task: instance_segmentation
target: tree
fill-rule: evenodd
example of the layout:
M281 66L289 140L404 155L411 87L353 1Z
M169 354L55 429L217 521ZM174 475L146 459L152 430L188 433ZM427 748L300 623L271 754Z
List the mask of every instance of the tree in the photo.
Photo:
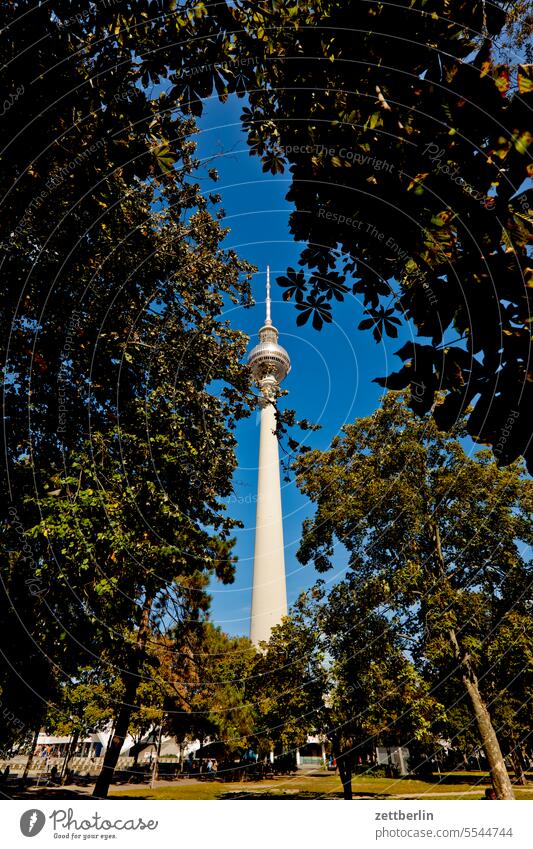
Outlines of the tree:
M496 633L505 631L522 589L531 583L531 566L526 553L531 541L532 482L523 478L520 466L515 464L501 471L484 451L469 457L456 436L443 436L432 421L421 421L409 410L396 393L389 393L377 413L345 428L328 451L305 453L297 462L297 479L303 492L317 505L314 517L304 522L302 543L298 555L303 564L312 560L319 571L330 569L335 538L342 542L350 554L350 568L363 581L363 593L400 620L402 631L412 642L411 650L418 664L456 676L464 691L479 738L487 757L493 783L500 799L514 797L481 679L482 655L494 642ZM486 631L486 611L491 616L492 630Z
M512 593L513 603L509 597L504 598L508 611L502 622L482 599L476 599L476 606L484 609L483 619L484 633L491 636L482 643L479 634L470 638L478 648L476 667L477 675L495 727L503 754L512 766L516 784L527 784L526 773L528 763L525 754L529 746L532 724L532 696L530 683L532 668L531 650L527 634L531 627L531 611L525 614L517 610L516 594ZM442 737L451 740L453 745L462 751L466 763L479 749L479 737L460 684L454 676L449 677L450 670L447 664L428 671L428 676L436 696L445 704L450 706L446 712L446 720L443 726Z
M91 668L79 671L76 681L62 684L58 703L50 705L44 724L48 733L63 736L68 734L74 736L63 769L63 774L67 771L69 759L74 755L79 740L98 731L111 731L118 706L124 702L124 683L121 675L113 669L113 664L102 659L101 663ZM161 638L155 632L150 639L147 659L141 673L141 681L138 685L134 705L132 709L128 730L134 741L132 754L136 764L139 753L139 745L142 739L161 726L165 692L156 670L158 665L155 658Z
M402 634L400 622L384 614L380 598L368 593L368 586L352 572L345 579L333 587L316 612L317 626L323 637L323 649L332 660L330 672L331 687L328 698L328 735L332 741L346 800L352 798L351 777L355 763L373 757L376 746L409 746L411 750L434 746L444 718L444 709L432 693L430 686L409 657L409 643Z
M120 681L105 676L105 667L98 670L93 668L79 671L76 682L67 682L61 685L59 702L49 706L44 725L48 733L60 736L70 735L71 739L66 752L60 774L61 779L68 773L70 759L75 755L79 739L109 726L113 715L114 701L120 698Z
M319 734L329 741L338 766L345 799L352 799L352 774L358 759L373 757L376 745L433 744L444 722L444 710L429 691L430 686L416 670L405 650L405 640L399 633L399 627L377 611L374 598L367 598L364 584L352 574L327 591L322 580L298 599L287 618L272 631L272 636L257 656L249 677L248 697L256 707L255 747L258 751L279 750L285 753L305 744L309 735Z
M327 591L322 580L300 597L283 623L275 628L268 643L257 657L251 673L248 692L257 709L255 738L257 750L280 749L285 753L306 743L308 735L317 733L329 739L338 767L345 799L352 799L352 774L359 757L373 756L375 746L433 742L443 718L443 708L429 692L429 685L416 670L407 655L397 626L374 609L376 600L365 596L366 588L353 574Z
M172 733L181 741L199 739L201 743L208 740L221 746L226 755L244 748L255 729L255 707L247 697L247 684L256 651L248 639L243 637L230 637L207 620L193 632L185 632L177 643L173 640L165 653L160 672L166 683L168 726Z
M305 744L308 735L323 731L324 696L327 689L327 677L324 660L324 653L307 597L302 596L291 609L290 616L274 628L268 642L261 647L265 650L258 653L250 670L246 695L255 707L257 714L254 736L257 752L281 751L284 755Z
M1 308L2 336L8 344L5 368L5 487L11 502L9 520L2 522L2 618L13 638L0 669L2 695L11 687L16 715L41 725L48 701L60 699L63 675L75 680L77 673L103 655L123 680L123 700L97 792L103 796L127 729L153 629L168 615L194 622L206 613L205 577L214 573L223 581L232 580L231 532L234 526L221 500L229 495L235 462L233 429L251 399L247 369L241 363L247 340L222 317L227 302L249 304L248 276L251 267L220 246L225 235L216 196L204 197L194 155L194 123L163 109L146 87L158 83L163 63L149 53L159 30L147 20L147 2L131 4L132 26L107 4L89 4L71 19L72 5L57 1L45 7L19 1L1 8L0 23L6 35L1 76L7 92L15 81L32 96L16 99L2 121L4 197L1 231L5 280Z
M515 587L511 588L515 606L503 618L503 622L498 626L498 611L490 624L495 639L489 642L483 662L483 685L491 704L491 711L506 753L510 758L517 781L521 784L527 784L526 773L528 763L524 755L525 749L530 746L533 723L533 693L532 689L533 657L529 636L532 618L530 587L524 586L520 594ZM507 597L504 604L509 605Z
M205 614L208 604L205 588L206 575L213 572L226 581L232 579L231 540L227 535L232 521L210 512L208 495L203 504L194 500L190 507L185 499L191 496L184 487L181 491L174 485L171 490L179 494L170 506L166 486L156 489L143 462L154 462L159 452L143 454L139 440L135 440L136 459L126 469L133 469L134 482L124 496L124 454L115 469L111 446L101 455L102 466L80 463L76 495L72 498L71 479L61 481L66 490L64 498L55 497L45 513L45 518L30 532L38 542L44 534L56 564L54 604L67 638L79 633L68 620L68 605L79 599L78 615L83 615L82 626L91 642L72 647L77 659L104 653L111 670L122 682L122 694L115 706L114 733L105 754L102 772L95 786L95 795L105 795L137 704L139 687L150 674L146 666L152 653L153 632L163 628L165 619L172 618L176 630L190 630ZM210 532L195 519L195 510L217 524L219 534ZM221 468L212 456L211 476L204 479L205 485L212 487ZM172 451L166 458L181 479L184 470ZM160 423L157 429L163 451L168 450ZM207 429L202 438L210 440L217 431ZM162 482L168 469L162 463L159 467ZM198 477L195 481L197 494L203 485ZM138 508L140 503L149 504L140 515ZM128 446L122 432L122 449ZM224 436L221 422L220 438L223 445ZM106 523L106 511L113 521ZM232 462L232 453L223 460Z
M157 732L165 727L165 719L164 710L165 704L164 691L149 665L147 663L147 675L141 682L137 690L135 707L131 715L128 730L134 742L130 753L134 759L134 767L137 763L143 740L148 739L151 733L155 742Z
M525 182L531 175L533 69L521 61L532 30L528 4L461 0L383 3L325 1L294 4L267 2L214 7L200 20L191 22L191 62L204 70L198 77L175 74L172 93L186 112L201 113L201 100L215 91L223 101L230 91L249 98L242 115L251 153L260 157L267 173L291 172L291 184L287 197L295 206L289 222L294 239L307 243L300 257L301 271L291 269L279 281L286 299L295 301L298 326L311 319L317 331L332 320L332 307L351 293L364 299L366 315L358 327L371 331L378 342L386 335L396 338L399 324L407 321L421 339L398 350L403 368L379 381L392 390L410 386L412 409L423 415L431 409L439 427L449 430L468 408L468 430L473 437L490 445L503 465L523 454L532 470L531 427L527 410L532 403L530 301L532 274L530 247L533 234L532 192ZM440 390L440 403L432 409Z

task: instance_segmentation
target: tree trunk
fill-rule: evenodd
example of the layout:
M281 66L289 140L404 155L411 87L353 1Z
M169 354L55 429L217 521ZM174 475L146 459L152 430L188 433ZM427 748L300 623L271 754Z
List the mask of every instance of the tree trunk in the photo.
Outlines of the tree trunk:
M331 738L333 752L339 772L339 777L340 777L343 789L343 800L353 800L352 783L352 773L349 755L343 753L338 738L333 737Z
M161 724L158 735L158 739L155 754L154 761L152 769L152 773L150 786L153 790L157 777L161 747L163 726Z
M490 715L480 693L476 676L471 669L461 668L461 677L470 701L471 706L476 722L480 738L489 766L492 783L498 799L514 799L515 797L498 739L491 720ZM460 666L465 666L465 660Z
M530 783L527 776L527 773L530 768L529 762L526 758L523 747L520 745L517 746L517 752L520 764L522 769L524 773L526 783Z
M498 799L514 799L514 793L497 736L492 723L489 712L482 697L479 689L477 677L471 664L468 654L461 649L455 630L451 627L448 632L450 641L464 687L468 696L472 713L476 723L479 735L489 766L492 783ZM446 580L446 565L444 560L438 523L434 515L433 520L434 537L438 576L442 580Z
M60 775L60 782L63 783L63 780L67 773L70 760L72 756L75 751L78 741L79 737L79 729L76 729L73 733L69 744L67 750L63 763Z
M92 796L99 798L107 798L108 792L123 744L126 738L137 691L141 680L139 675L145 656L145 648L149 633L149 620L152 600L147 600L145 605L139 630L135 650L125 683L124 698L116 719L114 732L111 737L104 756L104 760L101 771L96 781Z
M341 755L337 760L337 764L339 769L339 774L343 788L343 796L344 800L353 800L352 783L352 775L350 765L346 762L345 756Z
M142 738L142 734L137 735L139 736L132 738L134 739L133 756L133 760L132 769L136 768L138 764L138 760L140 752L140 745Z
M105 753L103 765L94 787L93 796L100 798L106 798L109 789L122 747L126 738L136 695L139 684L139 679L131 674L126 683L124 700L117 716L114 733L111 737Z
M510 754L516 781L519 785L523 786L528 783L525 775L521 758L519 748L515 741L511 738L511 743Z
M32 741L30 750L23 774L22 778L22 782L26 781L28 777L32 764L38 740L40 729L38 728L35 732Z

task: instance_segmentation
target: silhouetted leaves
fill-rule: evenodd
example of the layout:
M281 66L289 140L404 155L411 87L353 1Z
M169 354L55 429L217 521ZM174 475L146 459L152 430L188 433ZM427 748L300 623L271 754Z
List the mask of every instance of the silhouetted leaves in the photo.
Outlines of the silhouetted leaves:
M332 319L331 308L330 304L326 300L325 296L318 296L311 294L305 301L296 303L296 307L300 311L296 321L297 326L304 326L312 315L312 325L315 330L321 330L324 323L331 323Z
M396 338L398 334L397 326L401 324L400 320L395 314L394 309L390 308L381 307L377 309L369 309L364 312L369 314L370 318L362 320L359 325L359 329L371 329L375 340L378 342L382 339L384 333L391 337Z
M316 290L324 293L327 300L335 299L340 302L344 300L344 295L349 292L349 287L343 282L344 278L339 274L335 272L330 272L323 275L311 277L309 282Z
M287 275L278 277L276 282L285 290L282 295L283 301L290 301L294 296L297 303L302 303L306 287L305 273L301 270L297 272L291 266L287 270Z
M251 60L242 70L249 83L249 102L242 116L251 151L262 158L265 171L279 173L285 160L293 178L286 197L295 207L289 223L294 238L304 244L299 263L311 271L309 296L305 302L304 286L284 285L297 307L299 325L311 319L318 329L331 318L317 298L341 302L347 286L362 297L368 312L359 327L370 330L377 341L397 334L398 321L408 320L419 337L429 336L435 349L454 331L475 360L469 369L449 359L442 370L424 347L418 351L413 403L421 414L428 409L436 385L455 397L437 413L443 426L467 396L474 405L486 394L485 414L491 420L490 385L495 368L505 398L521 384L526 402L531 404L531 356L529 283L531 261L528 252L533 232L532 201L524 192L515 196L531 174L533 73L530 65L503 65L490 39L505 37L507 53L516 44L515 56L527 51L527 26L517 27L509 4L450 0L440 14L428 12L425 3L367 4L334 0L325 7L306 0L293 7L275 3L267 8L214 6L203 26L234 55L234 30L245 33L240 53ZM388 302L391 280L399 282L394 315ZM345 25L351 17L359 22L356 32ZM499 432L496 419L484 434ZM529 463L533 462L531 449L524 448ZM357 86L353 84L353 67L357 67ZM528 24L523 3L519 11Z

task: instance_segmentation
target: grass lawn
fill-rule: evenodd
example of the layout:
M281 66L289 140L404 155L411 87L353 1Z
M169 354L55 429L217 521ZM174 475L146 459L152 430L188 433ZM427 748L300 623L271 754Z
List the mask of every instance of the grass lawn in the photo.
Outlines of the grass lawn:
M219 800L226 799L327 799L342 798L340 779L336 775L315 773L311 775L299 775L268 780L256 783L250 782L242 783L202 782L183 780L151 789L144 787L114 789L109 795L114 798L147 799ZM408 779L392 779L355 776L352 785L355 797L373 799L423 798L434 799L481 799L488 784L488 776L478 773L450 773L430 782ZM525 790L515 788L517 799L533 799L533 786Z

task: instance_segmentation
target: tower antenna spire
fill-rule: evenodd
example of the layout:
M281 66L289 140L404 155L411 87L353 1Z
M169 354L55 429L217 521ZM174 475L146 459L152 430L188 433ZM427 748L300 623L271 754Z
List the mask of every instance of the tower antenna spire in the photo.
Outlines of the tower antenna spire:
M266 314L265 325L272 325L271 316L271 308L270 285L270 269L267 264L266 281Z

